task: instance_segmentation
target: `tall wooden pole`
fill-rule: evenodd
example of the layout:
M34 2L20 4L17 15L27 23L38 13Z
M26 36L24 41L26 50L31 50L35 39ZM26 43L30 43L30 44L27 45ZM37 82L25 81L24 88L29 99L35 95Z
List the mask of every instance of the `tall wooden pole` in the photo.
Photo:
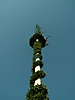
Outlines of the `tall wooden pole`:
M26 96L26 100L49 100L48 96L47 98L48 92L48 90L45 85L42 84L41 78L44 78L46 76L45 72L40 69L43 67L42 57L43 58L41 50L43 48L46 46L46 40L42 34L42 32L40 27L37 23L36 28L36 30L33 36L30 38L29 43L29 44L33 49L34 50L33 57L32 62L33 60L32 65L32 69L31 67L32 71L32 76L30 78L30 88L27 93Z

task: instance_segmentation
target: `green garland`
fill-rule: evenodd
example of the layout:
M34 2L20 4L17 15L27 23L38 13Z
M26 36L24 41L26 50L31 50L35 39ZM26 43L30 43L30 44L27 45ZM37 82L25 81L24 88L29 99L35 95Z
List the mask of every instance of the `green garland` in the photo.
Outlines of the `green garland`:
M40 48L41 50L41 43L39 41L35 41L33 47L35 49Z
M41 47L41 43L39 41L35 41L34 46L33 44L34 51L33 58L33 62L32 69L31 69L34 74L35 70L35 67L39 65L40 65L40 68L42 68L43 64L42 60ZM41 60L36 62L37 57L38 58ZM40 54L37 54L38 53Z
M40 53L41 55L41 43L39 41L35 41L34 46L33 44L34 52L34 56L36 53Z
M42 85L38 85L33 87L29 90L28 91L27 95L26 96L26 100L49 100L48 96L47 98L48 92L48 88L47 90L46 86L41 84Z
M43 57L42 58L42 54L36 54L38 55L34 54L33 57L34 62L37 58L40 58L41 61Z
M41 70L42 71L38 71L33 74L30 78L30 86L32 87L33 86L36 79L40 78L44 78L46 75L46 73Z
M33 74L35 71L35 67L39 65L40 65L40 68L42 68L44 64L43 63L41 60L40 61L34 62L33 63L31 70Z
M34 68L39 65L40 65L40 68L42 68L43 64L42 60L38 60L37 62L33 60L33 64L32 67L34 67Z
M35 49L34 51L34 55L37 53L41 54L41 49Z

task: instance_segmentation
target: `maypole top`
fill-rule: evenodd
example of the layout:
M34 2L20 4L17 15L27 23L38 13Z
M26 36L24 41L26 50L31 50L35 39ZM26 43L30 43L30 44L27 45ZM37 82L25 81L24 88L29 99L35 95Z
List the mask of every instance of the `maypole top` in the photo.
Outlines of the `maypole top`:
M42 35L43 34L41 30L41 28L37 23L36 26L35 34L39 34Z
M41 44L42 49L44 46L45 48L46 40L42 34L44 33L42 32L40 27L37 23L36 25L36 29L34 35L30 38L29 45L33 48L34 43L36 40L37 38Z

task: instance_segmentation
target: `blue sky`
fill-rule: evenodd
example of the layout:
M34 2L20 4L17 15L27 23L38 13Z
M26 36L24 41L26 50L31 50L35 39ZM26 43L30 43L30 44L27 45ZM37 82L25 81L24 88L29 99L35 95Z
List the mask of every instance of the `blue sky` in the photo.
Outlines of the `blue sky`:
M35 25L38 23L41 27L45 37L51 35L50 39L49 37L49 46L42 49L43 59L44 65L42 69L46 72L47 76L42 80L43 82L47 87L49 91L49 98L52 100L75 100L75 0L0 0L0 100L24 100L26 94L29 88L29 84L28 84L31 74L32 58L33 54L33 50L29 45L29 40L30 38L33 34L35 29Z

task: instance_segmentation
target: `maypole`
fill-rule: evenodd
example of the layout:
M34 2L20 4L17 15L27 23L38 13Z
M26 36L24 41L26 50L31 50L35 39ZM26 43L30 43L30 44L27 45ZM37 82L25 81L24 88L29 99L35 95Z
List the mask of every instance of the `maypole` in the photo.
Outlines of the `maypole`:
M47 98L48 94L48 90L45 85L42 84L41 78L44 78L46 75L46 73L40 69L43 67L42 57L43 59L41 49L45 47L47 44L46 45L46 40L42 34L43 34L39 25L37 23L36 28L36 30L33 36L30 38L29 43L29 44L33 49L34 50L33 57L32 62L33 60L32 65L32 69L31 67L32 72L32 76L30 78L30 88L27 93L26 96L26 100L49 100L48 96Z

